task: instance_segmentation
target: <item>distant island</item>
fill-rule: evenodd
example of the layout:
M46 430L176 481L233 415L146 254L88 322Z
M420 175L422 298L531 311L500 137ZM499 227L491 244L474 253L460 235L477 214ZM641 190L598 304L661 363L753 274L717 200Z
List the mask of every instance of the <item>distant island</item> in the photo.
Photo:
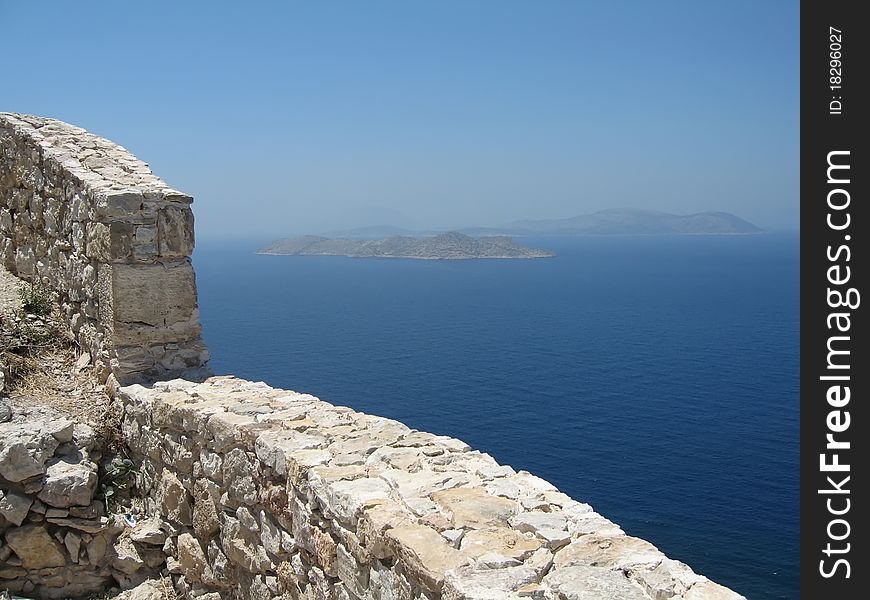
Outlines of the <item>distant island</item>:
M517 221L506 226L515 235L523 234L528 235L620 235L635 234L652 235L675 234L705 235L716 234L742 234L761 233L761 229L739 217L726 212L703 212L686 215L679 215L663 212L632 209L608 209L591 214L562 219Z
M725 212L703 212L686 215L678 215L664 212L633 209L608 209L594 213L559 219L517 221L498 227L469 227L456 230L461 233L473 236L539 236L562 235L734 235L762 233L762 229L735 215ZM335 232L332 236L359 239L393 236L408 236L435 235L435 231L415 231L387 225L380 225Z
M554 256L553 252L526 247L506 236L472 237L458 232L449 232L430 236L416 237L396 235L380 239L365 239L331 238L319 236L304 236L280 240L258 251L257 254L282 255L331 256L457 260L462 259L523 259L542 258Z

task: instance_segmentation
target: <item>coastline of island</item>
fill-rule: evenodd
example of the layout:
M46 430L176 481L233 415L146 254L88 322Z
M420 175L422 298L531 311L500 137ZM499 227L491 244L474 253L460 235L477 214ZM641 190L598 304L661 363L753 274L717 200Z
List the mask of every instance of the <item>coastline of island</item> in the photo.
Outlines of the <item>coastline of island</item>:
M424 260L527 259L546 258L556 256L551 251L524 246L507 236L490 236L478 238L455 232L420 237L404 236L392 236L380 239L364 239L330 238L319 236L304 236L279 240L255 252L262 255L303 256L341 256L355 258L398 258Z

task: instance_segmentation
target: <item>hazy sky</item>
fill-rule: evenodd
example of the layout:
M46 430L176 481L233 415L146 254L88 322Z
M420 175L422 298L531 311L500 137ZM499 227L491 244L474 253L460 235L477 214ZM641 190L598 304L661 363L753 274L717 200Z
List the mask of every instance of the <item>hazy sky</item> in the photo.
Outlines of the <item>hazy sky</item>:
M706 210L729 210L766 228L796 228L799 223L799 5L797 1L574 2L505 0L305 2L43 2L0 0L4 71L0 92L0 109L50 116L82 126L128 147L173 186L193 194L199 236L281 235L380 223L439 228L468 225L498 225L515 219L565 217L610 207L643 207L682 213Z

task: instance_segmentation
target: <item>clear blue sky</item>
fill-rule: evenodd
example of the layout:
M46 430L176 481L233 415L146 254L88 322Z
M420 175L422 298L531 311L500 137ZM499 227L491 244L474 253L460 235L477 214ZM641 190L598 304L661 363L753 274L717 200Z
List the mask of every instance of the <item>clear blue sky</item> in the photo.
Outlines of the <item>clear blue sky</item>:
M799 227L799 3L795 1L490 1L240 2L43 2L0 0L4 63L0 109L56 117L87 128L129 148L172 185L194 195L199 236L277 235L379 223L428 227L501 224L514 219L565 217L610 207L638 207L680 212L726 209L770 229Z

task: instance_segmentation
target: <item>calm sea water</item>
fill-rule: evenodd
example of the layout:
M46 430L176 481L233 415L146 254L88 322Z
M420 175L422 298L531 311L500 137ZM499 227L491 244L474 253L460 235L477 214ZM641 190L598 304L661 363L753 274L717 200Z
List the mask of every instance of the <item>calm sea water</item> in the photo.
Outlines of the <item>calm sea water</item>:
M252 253L258 242L201 243L195 255L204 333L216 370L304 392L366 412L396 418L413 427L460 438L503 462L538 474L620 524L628 533L650 540L669 555L753 599L798 598L799 263L798 235L767 235L729 237L633 237L528 239L524 242L556 250L556 258L530 261L431 261L259 256Z

